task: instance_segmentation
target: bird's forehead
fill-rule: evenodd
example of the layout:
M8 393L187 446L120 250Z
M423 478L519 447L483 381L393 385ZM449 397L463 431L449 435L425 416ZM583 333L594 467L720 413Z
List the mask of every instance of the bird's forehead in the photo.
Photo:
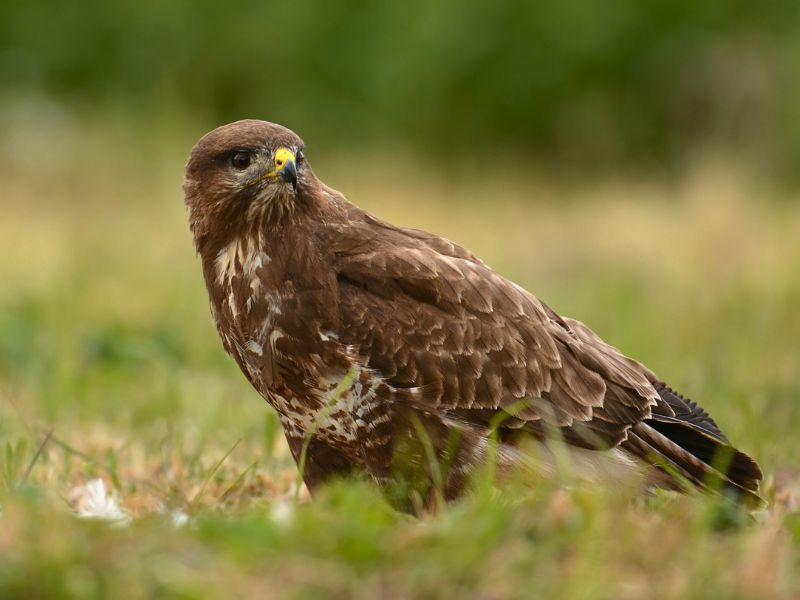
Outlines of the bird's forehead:
M216 128L201 138L192 152L193 156L214 154L224 151L237 148L256 148L301 147L304 143L295 133L287 128L270 122L254 120L242 120Z

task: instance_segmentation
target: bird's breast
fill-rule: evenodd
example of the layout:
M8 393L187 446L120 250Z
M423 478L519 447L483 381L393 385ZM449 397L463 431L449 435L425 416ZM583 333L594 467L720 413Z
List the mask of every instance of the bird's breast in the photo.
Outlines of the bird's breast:
M308 286L312 291L302 294L302 285L289 279L277 267L267 248L257 240L244 238L235 240L221 249L206 272L213 314L226 351L233 356L252 384L279 414L288 435L303 437L311 432L338 447L352 446L356 437L355 413L364 402L371 400L373 394L359 382L352 381L351 364L339 351L336 336L316 322L321 303L316 286ZM305 318L304 310L316 318Z

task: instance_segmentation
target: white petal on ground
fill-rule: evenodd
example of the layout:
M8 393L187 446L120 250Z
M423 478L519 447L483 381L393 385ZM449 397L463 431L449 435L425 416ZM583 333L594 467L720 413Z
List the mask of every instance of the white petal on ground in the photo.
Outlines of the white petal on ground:
M103 480L99 478L95 478L82 485L77 486L71 490L69 497L70 503L80 518L104 520L111 521L121 525L126 525L131 521L131 517L119 505L114 494L107 491Z
M174 527L179 528L185 526L190 523L190 518L188 514L179 509L170 513L171 522Z
M286 526L290 524L294 517L294 511L295 507L293 502L280 499L273 502L270 507L269 514L272 521L280 525Z

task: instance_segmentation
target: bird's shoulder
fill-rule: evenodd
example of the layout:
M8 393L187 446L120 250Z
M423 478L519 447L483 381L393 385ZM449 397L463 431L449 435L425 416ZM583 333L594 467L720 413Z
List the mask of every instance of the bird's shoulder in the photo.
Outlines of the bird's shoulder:
M396 226L351 203L340 196L334 198L334 209L319 231L324 246L331 249L337 259L346 259L364 252L377 253L387 253L414 250L464 260L478 264L484 264L471 251L456 243L443 237L420 229Z

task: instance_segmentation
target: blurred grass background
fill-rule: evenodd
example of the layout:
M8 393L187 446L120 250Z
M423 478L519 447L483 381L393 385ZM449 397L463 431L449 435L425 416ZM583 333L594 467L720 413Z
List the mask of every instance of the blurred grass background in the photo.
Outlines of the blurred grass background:
M796 3L692 2L413 2L402 5L315 1L303 3L127 2L7 3L0 7L0 452L0 595L10 597L220 597L528 597L577 598L796 597L800 594L799 437L800 227L797 180L800 150L800 20ZM356 484L337 487L313 504L293 500L294 472L275 418L224 354L211 323L200 269L191 244L179 185L190 146L209 128L244 116L278 121L300 132L317 175L358 204L395 223L431 230L457 241L563 313L580 319L708 409L734 441L763 464L771 507L753 523L710 499L661 497L643 501L630 492L548 482L474 497L420 523L390 512L369 488ZM100 476L134 521L124 528L74 519L75 489ZM186 514L193 519L188 527L172 526Z

